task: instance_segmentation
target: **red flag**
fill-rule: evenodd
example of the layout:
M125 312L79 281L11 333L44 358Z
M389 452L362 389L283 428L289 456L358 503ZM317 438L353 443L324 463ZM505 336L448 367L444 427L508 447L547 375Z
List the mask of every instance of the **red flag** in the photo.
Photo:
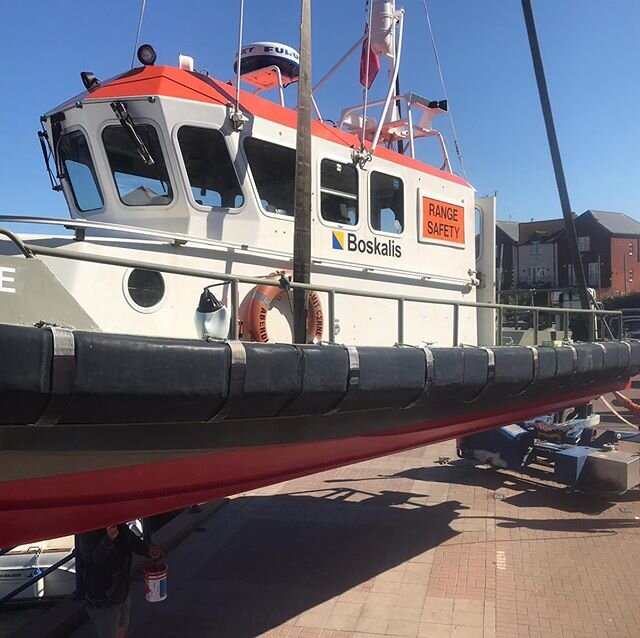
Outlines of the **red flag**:
M373 83L381 67L381 64L378 56L373 51L369 45L369 40L367 37L363 42L360 66L360 82L365 88L369 89Z

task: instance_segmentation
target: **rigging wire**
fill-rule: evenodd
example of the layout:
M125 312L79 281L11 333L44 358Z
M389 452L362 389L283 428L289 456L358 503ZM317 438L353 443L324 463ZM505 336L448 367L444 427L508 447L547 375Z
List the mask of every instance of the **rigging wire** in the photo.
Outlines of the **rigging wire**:
M134 68L135 61L140 37L141 31L146 5L146 0L141 0L141 6L138 23L134 46L133 51L131 63L131 68Z
M365 138L368 98L369 86L370 58L370 53L371 43L370 38L371 32L372 10L373 0L367 0L365 11L368 11L368 19L365 31L365 36L363 48L366 46L366 68L364 90L363 118L361 136L361 151L364 151L365 147Z
M452 110L449 102L445 85L443 73L437 48L434 34L431 23L427 0L423 0L423 4L431 40L437 67L444 96L447 101L448 107L448 111L453 137L454 145L464 178L467 179L462 152L459 144L454 122Z

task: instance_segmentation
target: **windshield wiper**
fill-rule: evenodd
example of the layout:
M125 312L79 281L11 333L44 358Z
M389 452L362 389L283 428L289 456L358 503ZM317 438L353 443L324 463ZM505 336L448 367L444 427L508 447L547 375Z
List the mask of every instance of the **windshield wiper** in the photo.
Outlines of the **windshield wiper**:
M136 130L134 122L129 114L125 103L118 101L111 103L111 107L120 123L127 133L143 161L146 165L151 166L155 164L153 157Z

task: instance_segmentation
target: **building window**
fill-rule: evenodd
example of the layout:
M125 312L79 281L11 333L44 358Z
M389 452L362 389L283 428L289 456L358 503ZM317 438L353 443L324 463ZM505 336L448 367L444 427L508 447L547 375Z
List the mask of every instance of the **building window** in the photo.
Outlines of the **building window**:
M196 203L203 206L230 208L239 208L244 202L242 191L222 134L216 130L183 125L178 132L178 141L185 165L193 197Z
M579 237L578 238L578 247L580 252L585 252L590 250L590 236L581 236Z
M252 137L247 137L244 141L244 148L262 207L268 212L289 216L294 216L295 149L271 143Z
M601 286L600 277L600 262L592 262L588 264L588 285L597 288Z
M102 136L109 163L121 201L127 206L164 206L172 201L173 195L164 158L157 133L154 127L148 124L136 124L135 130L154 160L152 164L147 164L141 156L138 148L131 138L128 131L119 125L105 127Z
M535 241L530 244L530 255L534 256L539 255L540 255L540 242Z
M348 225L356 225L358 221L358 176L357 169L351 164L345 164L325 158L321 163L321 173L320 184L321 202L320 207L322 218L330 222Z
M568 265L568 285L573 287L576 283L575 271L573 265Z
M373 171L370 177L370 216L372 228L380 231L399 234L403 232L404 226L404 188L402 180L396 177Z
M102 195L98 185L95 169L89 150L87 141L83 133L78 130L62 136L58 148L60 160L64 168L65 175L68 179L76 206L79 211L88 212L102 208L104 203Z

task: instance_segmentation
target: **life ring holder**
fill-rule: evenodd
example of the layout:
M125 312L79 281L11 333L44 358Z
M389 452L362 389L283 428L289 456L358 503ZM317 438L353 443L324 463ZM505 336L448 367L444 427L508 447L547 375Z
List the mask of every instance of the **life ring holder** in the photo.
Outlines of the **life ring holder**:
M288 294L290 290L289 283L292 277L291 272L282 270L270 274L266 279L280 279L280 286L266 285L257 285L253 291L247 314L247 326L250 335L253 340L260 343L265 343L270 341L268 332L266 316L276 298L284 291ZM324 318L321 301L317 292L311 290L307 295L307 343L321 342L324 328Z

